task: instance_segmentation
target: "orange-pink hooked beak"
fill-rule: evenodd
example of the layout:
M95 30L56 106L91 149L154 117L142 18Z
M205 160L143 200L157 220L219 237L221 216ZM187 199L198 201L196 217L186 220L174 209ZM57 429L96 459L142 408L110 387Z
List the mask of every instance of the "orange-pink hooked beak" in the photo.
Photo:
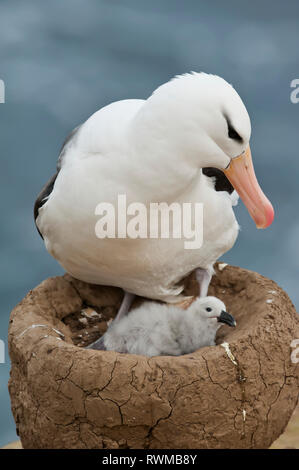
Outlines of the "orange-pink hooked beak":
M248 146L245 152L239 156L232 159L228 167L223 171L241 198L248 210L258 229L259 228L267 228L272 222L274 218L274 210L270 202L264 194L259 185L254 170L251 154L250 147Z

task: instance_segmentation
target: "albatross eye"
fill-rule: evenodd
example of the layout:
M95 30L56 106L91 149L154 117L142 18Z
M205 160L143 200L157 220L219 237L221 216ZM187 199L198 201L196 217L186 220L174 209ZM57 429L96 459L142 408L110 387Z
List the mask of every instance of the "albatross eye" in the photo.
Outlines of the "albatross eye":
M233 127L228 120L228 134L229 138L233 139L234 140L238 140L236 141L242 142L243 140L242 138Z
M208 307L206 309L207 312L211 312L212 310L212 308Z

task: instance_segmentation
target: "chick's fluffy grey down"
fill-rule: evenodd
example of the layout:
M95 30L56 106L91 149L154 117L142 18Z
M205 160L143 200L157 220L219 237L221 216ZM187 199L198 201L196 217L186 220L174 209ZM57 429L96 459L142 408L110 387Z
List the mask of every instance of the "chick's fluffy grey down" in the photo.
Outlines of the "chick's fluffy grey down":
M226 313L224 303L215 297L206 297L195 300L186 311L178 307L154 302L146 302L140 307L135 309L119 321L113 322L103 337L103 342L107 350L112 350L124 353L139 354L148 356L169 355L175 356L190 353L202 347L214 345L216 333L221 324L219 318L222 312Z

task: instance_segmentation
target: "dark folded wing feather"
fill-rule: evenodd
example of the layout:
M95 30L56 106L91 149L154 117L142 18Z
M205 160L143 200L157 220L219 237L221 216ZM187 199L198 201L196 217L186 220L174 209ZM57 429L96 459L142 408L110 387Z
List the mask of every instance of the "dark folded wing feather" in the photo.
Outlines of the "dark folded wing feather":
M221 170L215 168L209 167L202 169L203 174L208 177L212 177L215 178L215 190L218 191L226 191L230 194L235 190L225 175Z
M81 125L79 126L77 126L66 138L62 145L57 163L57 168L58 172L60 170L63 163L63 159L66 152L70 145L74 143L78 133L79 128L80 130Z
M45 185L42 189L37 198L34 205L34 214L35 224L38 231L41 237L43 238L43 236L37 226L36 222L37 216L38 218L39 209L44 205L52 191L58 174L58 170L52 177Z
M56 179L61 168L63 163L63 159L66 152L69 146L73 143L78 131L81 126L78 126L69 134L63 143L59 156L56 167L57 171L51 178L44 186L38 196L35 202L34 207L34 214L35 224L38 231L41 237L43 238L41 233L36 224L36 220L38 216L39 210L45 203L49 197L53 189Z

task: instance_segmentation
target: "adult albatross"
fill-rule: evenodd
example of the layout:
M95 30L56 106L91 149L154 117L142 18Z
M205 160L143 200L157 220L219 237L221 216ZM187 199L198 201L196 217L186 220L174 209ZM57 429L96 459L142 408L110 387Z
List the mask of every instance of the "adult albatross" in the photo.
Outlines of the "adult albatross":
M134 294L169 302L176 302L183 288L180 282L191 271L196 270L201 296L206 296L214 262L234 245L239 229L232 207L232 199L229 194L232 185L242 199L258 228L265 228L271 224L274 214L272 206L258 185L252 163L249 142L251 131L250 119L242 100L232 86L220 77L204 73L192 73L176 77L158 88L147 100L132 99L115 102L99 110L73 132L65 142L59 157L56 173L42 190L36 201L34 210L37 227L50 254L74 277L90 283L122 287L125 294L118 318L127 312ZM137 202L149 207L150 203L203 203L203 243L199 249L185 249L185 238L96 238L95 227L98 217L95 210L99 203L105 202L117 207L118 195L126 195L127 203Z

